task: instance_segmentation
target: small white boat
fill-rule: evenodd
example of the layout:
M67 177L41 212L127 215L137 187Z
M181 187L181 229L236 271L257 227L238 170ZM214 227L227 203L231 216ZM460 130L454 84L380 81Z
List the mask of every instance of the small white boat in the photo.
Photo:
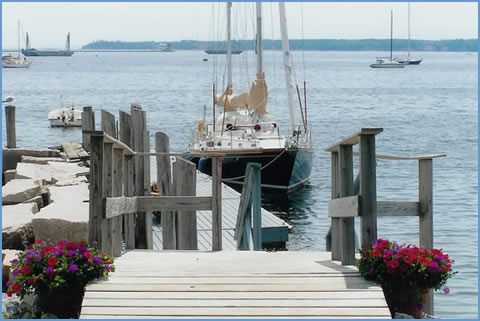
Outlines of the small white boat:
M48 118L51 127L81 127L82 125L81 114L83 113L79 110L76 110L72 102L62 102L62 108L51 111L48 114Z
M7 55L2 57L2 67L5 68L27 68L31 65L31 61L26 59L27 58L16 57L9 55Z

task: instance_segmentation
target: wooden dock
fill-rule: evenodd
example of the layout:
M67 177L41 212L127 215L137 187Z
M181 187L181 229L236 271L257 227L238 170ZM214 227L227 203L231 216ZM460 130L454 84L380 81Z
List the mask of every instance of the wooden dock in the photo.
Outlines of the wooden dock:
M115 260L116 271L107 279L87 286L80 318L88 319L155 318L355 318L391 318L381 288L364 280L354 266L343 266L338 262L331 262L331 254L327 252L304 252L220 251L216 252L131 250Z
M222 183L222 240L223 250L237 250L237 245L233 237L235 228L240 200L240 193L228 186ZM277 247L285 247L285 244L288 240L288 236L290 225L266 210L262 208L262 238L264 246L274 245ZM198 250L207 251L212 248L212 212L208 210L197 210ZM212 184L210 176L197 171L197 179L196 186L197 196L212 196L211 188ZM153 225L153 249L162 249L162 242L161 227L158 225ZM151 168L152 177L156 177L156 164L152 160L150 169Z

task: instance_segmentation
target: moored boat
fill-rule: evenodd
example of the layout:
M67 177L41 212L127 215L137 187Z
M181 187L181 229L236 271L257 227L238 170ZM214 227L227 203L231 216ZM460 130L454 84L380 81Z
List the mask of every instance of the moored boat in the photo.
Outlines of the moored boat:
M62 105L59 109L53 110L48 113L48 118L51 127L82 127L82 112L74 108L73 102L66 101L62 101Z
M22 49L22 53L26 56L34 56L38 57L43 56L55 56L68 57L73 55L74 51L70 50L70 33L68 33L66 43L66 49L64 50L38 50L34 48L30 48L30 42L28 33L26 33L26 49Z

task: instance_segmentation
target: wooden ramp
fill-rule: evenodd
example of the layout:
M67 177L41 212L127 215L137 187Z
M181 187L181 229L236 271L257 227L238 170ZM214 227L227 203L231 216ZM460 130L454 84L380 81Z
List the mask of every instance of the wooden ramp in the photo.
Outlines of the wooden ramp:
M223 251L219 252L132 250L127 252L115 261L116 271L107 279L87 286L80 318L98 319L103 318L115 319L122 318L272 318L391 318L381 288L364 280L354 266L343 266L330 260L330 253L322 252L287 252Z

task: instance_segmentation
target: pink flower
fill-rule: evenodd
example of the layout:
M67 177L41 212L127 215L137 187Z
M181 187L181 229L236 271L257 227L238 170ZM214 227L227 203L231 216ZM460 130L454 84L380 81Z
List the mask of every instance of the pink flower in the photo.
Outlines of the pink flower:
M450 288L446 286L444 286L443 291L444 294L449 294L450 292Z

